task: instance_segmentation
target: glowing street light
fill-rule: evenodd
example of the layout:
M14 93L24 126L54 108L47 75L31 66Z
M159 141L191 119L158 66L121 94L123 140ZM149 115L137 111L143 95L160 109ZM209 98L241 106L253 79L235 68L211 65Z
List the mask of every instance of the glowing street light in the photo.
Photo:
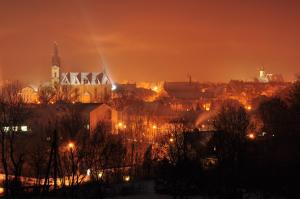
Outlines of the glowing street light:
M101 179L103 175L103 171L101 171L98 173L98 177Z
M121 123L120 121L118 124L118 127L122 127L123 125L122 121Z
M255 140L255 135L253 133L250 133L249 135L248 133L248 137L253 140L254 138Z
M252 110L252 106L251 105L247 105L246 108L248 111Z
M152 126L153 129L157 129L157 126L155 125Z
M125 182L129 182L130 180L130 176L128 175L124 176L123 178Z
M126 125L121 122L118 122L117 127L119 129L126 129Z
M171 143L173 143L174 142L174 138L170 138L169 141Z
M68 144L68 148L71 150L73 150L75 146L76 145L72 142L69 142Z
M4 193L4 188L2 187L0 187L0 195L1 197Z

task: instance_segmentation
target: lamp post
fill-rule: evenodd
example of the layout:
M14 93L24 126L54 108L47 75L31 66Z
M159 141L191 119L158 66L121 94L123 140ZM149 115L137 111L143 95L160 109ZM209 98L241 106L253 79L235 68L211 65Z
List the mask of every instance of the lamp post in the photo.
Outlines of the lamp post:
M75 173L75 169L74 156L74 152L75 144L73 142L69 142L68 144L68 148L70 151L71 158L71 162L72 166L71 164L72 172L72 183L71 181L72 191L73 189L74 181Z

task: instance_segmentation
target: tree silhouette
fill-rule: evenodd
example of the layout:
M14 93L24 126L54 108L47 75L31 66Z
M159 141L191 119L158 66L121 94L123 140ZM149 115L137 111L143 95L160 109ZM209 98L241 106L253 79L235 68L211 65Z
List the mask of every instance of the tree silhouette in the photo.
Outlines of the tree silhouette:
M240 171L246 138L247 126L248 128L249 120L247 113L242 105L238 101L230 100L226 100L222 105L217 115L214 120L214 125L217 132L213 138L213 142L215 146L217 156L219 163L219 181L220 185L221 195L225 194L225 197L230 197L234 198L239 197L237 191Z

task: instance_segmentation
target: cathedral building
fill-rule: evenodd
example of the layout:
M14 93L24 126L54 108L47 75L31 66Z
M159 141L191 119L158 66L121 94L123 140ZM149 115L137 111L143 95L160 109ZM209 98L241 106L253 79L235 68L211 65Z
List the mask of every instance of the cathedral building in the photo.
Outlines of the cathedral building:
M51 87L56 88L62 89L63 87L71 89L70 94L74 102L89 103L98 103L106 101L110 98L113 86L112 82L105 71L101 72L70 72L62 71L61 60L58 53L58 47L56 43L54 45L54 52L52 57L51 76Z
M282 82L284 81L282 75L280 74L276 74L268 73L264 70L263 66L259 71L258 81L262 83L277 82Z

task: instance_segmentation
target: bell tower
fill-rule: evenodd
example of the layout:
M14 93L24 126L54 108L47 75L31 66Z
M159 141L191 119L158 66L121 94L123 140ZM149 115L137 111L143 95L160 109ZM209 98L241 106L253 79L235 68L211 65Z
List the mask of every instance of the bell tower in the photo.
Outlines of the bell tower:
M51 82L52 86L56 86L55 85L60 83L60 58L58 54L58 46L56 42L54 44L54 50L52 58L51 75Z

